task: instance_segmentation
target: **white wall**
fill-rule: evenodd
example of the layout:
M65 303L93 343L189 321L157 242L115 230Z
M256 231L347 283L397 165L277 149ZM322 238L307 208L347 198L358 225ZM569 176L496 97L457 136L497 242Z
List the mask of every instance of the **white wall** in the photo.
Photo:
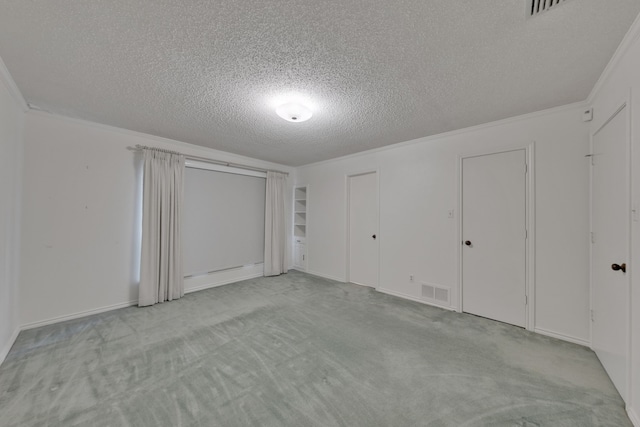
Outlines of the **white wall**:
M632 205L640 206L640 134L638 130L640 125L640 16L636 21L597 85L589 99L594 109L594 118L590 132L594 132L602 126L605 120L613 114L624 101L630 99L632 129L631 133L632 143L631 175L632 197ZM640 267L640 263L635 261L640 253L640 222L631 222L631 237L632 241L631 256L628 262L632 288L631 311L632 362L631 395L627 403L630 415L640 427L640 275L635 272Z
M22 263L20 319L22 325L28 327L128 305L137 302L140 224L141 182L140 156L125 148L139 144L178 150L184 153L259 167L278 169L288 171L287 167L124 130L32 111L27 114L24 143L24 187L22 235ZM188 280L185 284L187 292L258 275L262 270L254 268L225 273L219 276L203 277Z
M588 219L588 164L584 156L588 151L588 125L581 121L582 105L575 105L438 136L431 137L300 168L296 172L297 185L309 185L307 239L308 269L311 273L342 280L346 278L346 174L378 169L380 173L380 289L411 298L420 298L419 281L452 287L452 307L457 308L458 295L457 256L458 244L457 219L448 219L447 211L458 207L458 155L525 145L535 141L536 203L536 317L535 326L537 330L585 344L589 340ZM409 274L415 275L415 283L409 281Z
M19 293L18 286L19 282L20 212L22 154L22 135L24 124L24 104L18 101L19 96L12 81L0 59L0 364L4 360L11 347L19 329L18 302Z

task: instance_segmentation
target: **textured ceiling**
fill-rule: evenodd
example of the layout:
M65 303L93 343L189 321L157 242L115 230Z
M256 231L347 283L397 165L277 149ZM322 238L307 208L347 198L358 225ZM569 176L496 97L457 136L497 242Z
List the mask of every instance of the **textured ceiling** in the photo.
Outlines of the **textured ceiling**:
M573 0L535 18L525 19L525 0L482 1L478 0L119 0L0 0L0 54L29 104L43 110L295 166L578 101L584 101L640 9L640 0ZM275 104L289 93L305 98L315 114L305 123L289 123L275 115Z

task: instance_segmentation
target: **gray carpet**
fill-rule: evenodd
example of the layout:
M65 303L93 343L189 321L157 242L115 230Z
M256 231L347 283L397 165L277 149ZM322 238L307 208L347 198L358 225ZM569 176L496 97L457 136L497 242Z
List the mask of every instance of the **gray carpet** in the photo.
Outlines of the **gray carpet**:
M343 284L293 271L280 277L255 279L191 294L180 300L146 308L133 307L22 332L4 364L0 368L0 425L5 426L507 426L630 426L622 401L591 350L474 316L458 314L389 296L353 284Z

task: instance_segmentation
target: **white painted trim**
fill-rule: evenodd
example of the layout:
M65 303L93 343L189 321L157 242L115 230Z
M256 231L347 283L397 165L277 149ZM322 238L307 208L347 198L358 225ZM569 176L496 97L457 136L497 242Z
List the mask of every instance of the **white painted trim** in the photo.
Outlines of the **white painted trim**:
M373 286L357 282L351 281L347 282L353 284L360 286L373 289L377 289Z
M264 276L264 264L260 263L249 267L240 267L235 269L225 270L221 272L213 273L207 275L185 278L185 294L238 282ZM189 286L189 282L193 282L198 283L194 286ZM239 275L234 274L245 272L245 274Z
M627 373L628 377L627 386L627 404L631 404L634 400L633 376L636 368L632 362L634 354L633 349L634 314L633 311L633 289L634 269L635 265L634 261L633 241L630 235L634 229L633 222L633 216L631 210L633 206L633 202L634 186L632 176L634 168L632 160L634 155L634 146L633 142L635 136L634 132L633 111L633 89L629 88L627 113L628 125L628 149L627 153L629 157L627 161L628 179L628 195L627 206L628 228L629 235L627 243L628 255L629 275L627 279L628 283L628 299L627 303L628 317L627 331L628 347Z
M285 172L291 173L294 169L294 167L244 156L208 147L162 137L154 135L94 122L82 119L65 116L48 112L30 109L27 114L37 116L52 118L77 125L81 125L105 131L109 131L136 138L143 138L163 144L181 147L185 150L188 150L190 155L197 155L203 157L215 157L222 161L227 161L230 163L240 163L249 166L253 166L266 169L279 169Z
M629 418L634 426L635 427L640 427L640 418L633 407L627 407L627 413Z
M573 103L508 118L469 127L428 136L384 146L339 157L299 166L295 169L303 169L355 158L362 156L379 153L389 150L413 145L475 132L485 130L493 127L509 125L522 121L555 114L566 111L577 109L581 110L588 105L585 101L581 101Z
M377 204L376 233L377 237L376 241L377 245L377 284L374 286L361 284L352 282L364 286L375 288L380 285L380 275L381 255L379 235L380 233L380 210L381 206L380 197L380 173L379 168L370 168L352 172L345 174L345 229L346 233L345 238L346 240L344 257L345 261L345 268L346 282L351 282L350 262L350 211L351 207L350 205L351 183L350 179L357 176L372 174L376 175L376 199Z
M568 335L548 330L541 328L536 327L533 331L536 333L550 337L573 343L576 344L587 347L590 347L590 342L587 340Z
M294 181L293 186L292 206L291 211L292 215L291 232L291 242L292 248L291 252L292 258L291 256L292 265L289 269L295 269L299 271L306 272L309 264L309 244L308 246L309 235L310 213L310 208L311 204L309 194L310 196L310 185L298 183ZM305 188L306 197L305 233L304 237L295 236L295 205L296 201L295 194L297 188ZM303 265L296 265L295 262L295 240L299 238L304 240L305 248L305 259Z
M130 301L78 312L66 315L55 317L40 321L25 324L20 327L20 330L26 330L49 325L92 315L136 305L138 304L138 299ZM189 278L185 279L185 294L186 294L210 288L238 282L244 280L263 276L263 264L257 264L246 269L250 271L248 274L241 276L234 276L227 279L213 281L187 289ZM242 267L240 268L226 271L223 273L228 274L240 271L246 268ZM209 275L214 277L215 274Z
M427 305L439 308L450 311L456 311L456 309L452 307L449 307L426 301L416 297L402 293L390 290L384 288L378 287L375 291L393 296L409 300Z
M5 85L7 89L10 94L19 105L21 109L25 112L29 111L29 107L26 101L14 80L4 62L0 57L0 79Z
M462 244L463 240L462 233L462 204L463 206L462 197L462 156L458 155L456 166L456 187L457 191L456 222L456 252L455 256L456 264L456 279L457 297L455 302L456 306L456 311L459 313L463 313L462 300L462 278L463 274L462 261Z
M525 290L527 301L525 308L525 328L531 331L535 330L535 288L535 265L536 260L535 255L536 249L535 242L536 230L535 211L535 140L529 143L512 145L506 144L501 148L466 153L458 155L458 172L457 179L458 197L457 243L457 272L458 298L456 311L463 313L463 288L462 273L463 269L462 254L462 226L463 218L462 203L463 189L462 164L464 159L513 151L525 150L525 160L527 165L526 186L526 199L527 203L525 223L527 228L526 257L525 273L526 279Z
M620 61L624 58L628 50L640 36L640 13L634 21L630 28L617 48L615 52L600 76L591 91L585 103L588 105L592 104L604 85L608 80L615 70Z
M528 196L527 223L528 230L527 239L527 288L528 330L534 330L536 323L536 274L536 219L535 215L536 211L536 165L535 160L536 142L532 141L526 153L527 154L528 188Z
M21 327L16 327L9 340L5 346L0 352L0 366L2 365L10 351L16 340L18 336L21 331Z
M83 311L71 314L55 317L40 321L25 324L21 326L21 330L27 330L43 326L45 326L70 320L76 319L114 310L131 306L138 304L138 300L130 300L132 301L125 302Z
M311 271L307 271L304 273L335 281L342 283L347 283L346 279L344 278L337 277L317 272Z

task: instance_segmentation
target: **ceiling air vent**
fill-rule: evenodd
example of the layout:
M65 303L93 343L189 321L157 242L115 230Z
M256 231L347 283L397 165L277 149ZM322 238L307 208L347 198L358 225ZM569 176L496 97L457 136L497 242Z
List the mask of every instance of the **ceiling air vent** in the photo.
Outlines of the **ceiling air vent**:
M568 0L526 0L527 8L527 16L532 17L536 16L544 12L554 9L563 4Z

